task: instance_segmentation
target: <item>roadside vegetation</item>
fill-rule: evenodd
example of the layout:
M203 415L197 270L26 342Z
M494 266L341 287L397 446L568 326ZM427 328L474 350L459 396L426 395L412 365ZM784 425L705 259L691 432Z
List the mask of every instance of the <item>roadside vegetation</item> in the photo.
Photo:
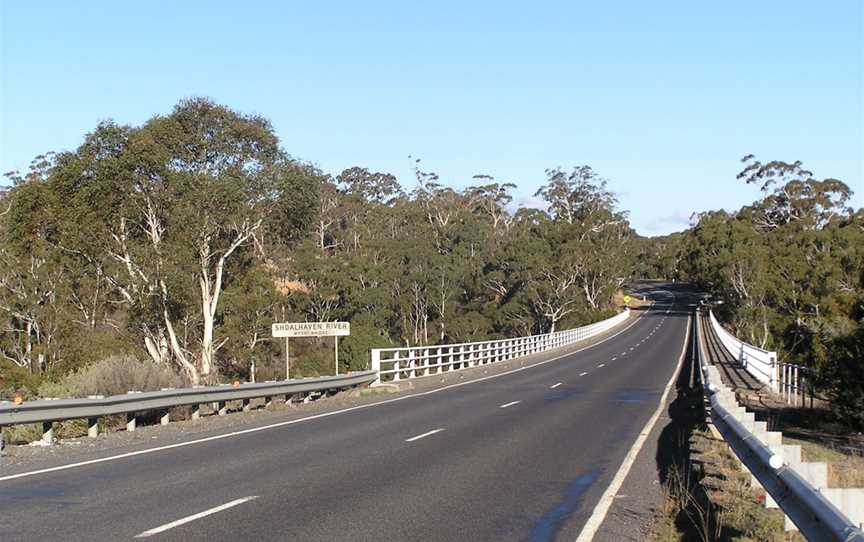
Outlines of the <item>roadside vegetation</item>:
M764 508L764 494L750 484L751 475L740 467L734 454L724 441L715 437L706 429L693 431L690 440L692 454L687 462L676 466L671 472L663 488L663 497L655 515L649 540L656 542L696 541L701 542L727 541L732 542L777 542L806 540L797 532L784 533L784 517L781 510Z
M29 171L6 173L11 183L0 199L0 398L110 393L113 389L160 387L166 382L188 384L283 377L283 342L269 339L271 322L350 320L352 335L339 342L343 371L366 368L370 347L431 344L540 333L591 322L612 315L617 308L613 297L628 277L642 276L640 250L646 241L635 234L606 181L588 166L547 170L545 183L536 195L547 209L512 208L511 184L478 174L460 190L447 185L416 158L414 187L408 192L392 175L354 166L334 176L291 156L279 143L269 122L260 116L245 115L205 99L190 99L136 127L105 121L95 127L76 150L37 157ZM291 349L297 376L332 373L332 341L297 340ZM160 377L141 381L138 371Z

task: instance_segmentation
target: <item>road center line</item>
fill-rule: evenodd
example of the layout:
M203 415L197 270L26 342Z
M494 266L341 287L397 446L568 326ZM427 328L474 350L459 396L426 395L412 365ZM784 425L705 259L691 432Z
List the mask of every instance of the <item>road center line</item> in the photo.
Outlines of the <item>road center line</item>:
M578 376L584 376L588 374L587 372L583 372Z
M513 406L520 403L522 401L516 400L518 401L514 401L500 405L499 409L500 408L507 408L511 406Z
M256 496L249 496L243 498L237 499L216 507L185 517L177 520L143 532L135 536L135 538L146 538L163 532L185 524L236 506L241 504L259 498Z
M575 542L589 542L593 540L594 536L601 526L616 495L620 489L638 454L654 427L665 406L670 391L680 373L683 363L690 333L693 328L691 319L688 315L687 326L684 336L684 342L678 362L666 386L655 411L635 440L624 460L606 490L600 498L591 515L577 538Z
M605 366L606 365L602 363L596 366L599 368L601 368Z
M562 384L563 383L559 382L555 384L551 386L550 385L550 389L554 389L562 385Z
M405 442L413 442L432 435L441 432L445 430L444 428L438 428L433 430L432 430L410 438L406 439L405 438Z

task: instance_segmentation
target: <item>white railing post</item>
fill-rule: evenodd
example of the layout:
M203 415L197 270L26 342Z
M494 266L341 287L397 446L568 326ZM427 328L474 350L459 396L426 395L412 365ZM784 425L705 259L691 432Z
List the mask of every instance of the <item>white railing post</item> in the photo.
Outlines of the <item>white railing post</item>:
M798 367L796 364L794 367L794 399L793 406L797 405L799 393L799 380Z
M769 367L770 375L770 380L769 385L772 391L777 391L777 369L776 356L771 355L769 359L770 359L770 369Z
M371 356L370 367L376 374L376 378L373 383L373 385L380 384L381 382L381 376L380 372L381 368L381 349L371 349Z
M400 359L399 352L400 351L396 350L393 355L392 362L393 360L393 368L395 371L393 374L393 380L398 382L401 378L400 371Z
M416 367L416 361L413 349L408 349L408 355L410 371L410 378L417 378Z

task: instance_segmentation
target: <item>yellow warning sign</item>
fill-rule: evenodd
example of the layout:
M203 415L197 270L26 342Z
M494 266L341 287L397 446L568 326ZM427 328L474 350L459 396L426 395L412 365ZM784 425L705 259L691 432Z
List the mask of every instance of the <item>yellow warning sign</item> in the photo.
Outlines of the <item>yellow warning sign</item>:
M628 295L625 295L623 299L625 304L629 304L632 298Z

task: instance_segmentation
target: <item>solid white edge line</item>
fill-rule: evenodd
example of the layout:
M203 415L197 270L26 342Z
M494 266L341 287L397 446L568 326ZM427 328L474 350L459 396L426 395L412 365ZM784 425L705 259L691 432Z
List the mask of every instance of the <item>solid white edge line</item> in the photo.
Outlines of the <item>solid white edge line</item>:
M500 373L453 384L427 391L410 394L380 401L317 414L305 417L202 438L189 441L135 451L111 456L10 475L0 477L0 482L107 462L171 449L178 448L291 425L303 422L332 416L357 410L369 408L433 394L459 387L473 384L519 372L531 368L547 364L597 346L625 332L637 324L646 315L642 314L629 325L610 336L590 345L564 353L549 359Z
M258 498L257 496L250 496L237 499L216 507L185 517L177 520L143 532L135 536L135 538L146 538L163 532L193 521L219 512Z
M444 431L444 428L438 428L404 440L406 442L413 442L440 432Z
M692 323L688 314L687 329L677 366L665 388L657 408L642 430L633 444L610 484L601 497L575 542L590 542L603 522L616 495L633 465L638 454L654 427L664 409L668 395L681 369L685 355Z
M555 384L551 386L550 385L550 389L554 389L562 385L562 384L563 383L559 382Z
M500 405L499 408L507 408L511 406L513 406L520 403L521 402L520 400L516 400L511 402Z

